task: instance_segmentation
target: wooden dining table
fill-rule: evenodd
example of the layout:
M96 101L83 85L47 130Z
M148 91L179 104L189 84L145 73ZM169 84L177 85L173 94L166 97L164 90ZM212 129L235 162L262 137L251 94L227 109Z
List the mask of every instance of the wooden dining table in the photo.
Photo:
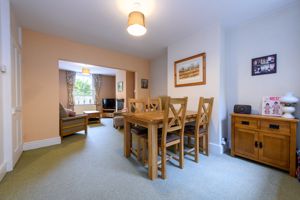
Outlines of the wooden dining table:
M135 124L143 127L148 128L148 175L149 179L153 180L158 177L157 155L158 155L157 149L158 141L158 128L162 128L163 124L163 111L156 111L154 112L150 112L130 113L124 113L124 129L125 127L124 136L124 156L128 158L131 154L131 147L132 139L130 131L130 124ZM195 121L198 112L192 111L186 111L186 122L190 122Z

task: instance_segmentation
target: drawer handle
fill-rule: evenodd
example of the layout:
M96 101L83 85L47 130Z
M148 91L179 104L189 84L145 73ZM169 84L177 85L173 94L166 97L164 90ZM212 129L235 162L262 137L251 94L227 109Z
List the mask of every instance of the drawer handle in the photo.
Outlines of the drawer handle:
M278 130L280 127L280 125L274 124L270 124L269 127L270 129L274 129Z
M258 145L258 141L255 141L255 146L257 149Z
M263 146L262 142L259 142L259 148L263 148Z
M249 121L241 121L241 124L244 125L249 125L250 124Z

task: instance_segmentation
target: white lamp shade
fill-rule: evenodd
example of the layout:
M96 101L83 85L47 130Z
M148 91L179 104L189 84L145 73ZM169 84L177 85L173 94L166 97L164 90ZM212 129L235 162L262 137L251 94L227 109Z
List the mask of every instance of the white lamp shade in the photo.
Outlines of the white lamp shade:
M299 101L297 97L293 96L294 95L290 92L289 92L279 100L283 103L290 103L288 104L297 103Z
M146 27L145 26L145 21L144 14L138 11L134 11L130 13L128 17L128 27L127 29L128 33L134 36L140 36L144 35L147 31Z

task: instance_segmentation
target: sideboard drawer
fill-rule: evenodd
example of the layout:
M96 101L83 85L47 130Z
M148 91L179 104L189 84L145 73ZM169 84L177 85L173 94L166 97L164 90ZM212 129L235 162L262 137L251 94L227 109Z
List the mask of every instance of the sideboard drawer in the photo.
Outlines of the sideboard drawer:
M241 128L250 128L254 129L258 128L258 123L257 119L247 118L236 118L235 121L236 119L235 124L235 126Z
M290 123L288 122L278 121L266 120L262 120L261 123L261 130L273 132L287 134L291 133L290 132Z

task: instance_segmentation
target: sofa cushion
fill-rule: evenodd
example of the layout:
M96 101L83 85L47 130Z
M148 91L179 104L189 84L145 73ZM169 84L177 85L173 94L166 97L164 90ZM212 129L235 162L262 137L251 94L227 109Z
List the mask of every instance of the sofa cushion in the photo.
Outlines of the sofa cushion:
M67 113L67 116L70 117L75 117L76 116L76 112L75 112L70 109L65 109Z
M60 119L63 118L68 117L68 114L64 107L63 107L61 103L59 105L59 111Z

